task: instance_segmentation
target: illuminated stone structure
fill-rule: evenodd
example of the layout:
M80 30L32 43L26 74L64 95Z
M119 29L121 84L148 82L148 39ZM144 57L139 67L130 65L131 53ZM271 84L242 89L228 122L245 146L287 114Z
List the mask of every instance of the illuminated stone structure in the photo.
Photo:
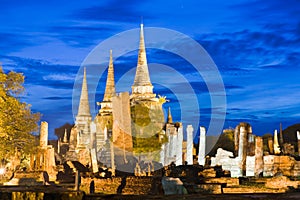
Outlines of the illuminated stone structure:
M87 71L84 69L80 99L75 125L71 130L69 138L59 142L59 146L65 143L69 143L69 149L65 156L67 160L77 160L86 165L95 166L95 162L91 160L91 151L93 151L92 156L94 159L96 150L96 156L99 162L104 165L113 167L118 166L120 155L123 155L123 164L127 163L127 152L131 152L139 160L148 162L152 162L151 154L140 155L134 151L135 145L138 146L144 142L143 138L150 138L155 142L156 136L158 143L162 144L162 151L158 146L157 150L160 154L160 160L163 165L169 165L172 161L177 165L183 165L183 127L181 123L174 123L169 108L167 122L165 123L163 110L162 106L166 101L165 97L157 97L153 90L153 86L151 82L148 68L143 24L141 24L138 57L136 71L133 83L131 87L131 94L125 93L116 94L112 50L110 52L106 84L103 101L97 104L101 106L94 120L91 118L88 96ZM193 129L190 125L187 129L188 134L187 157L188 164L193 164ZM201 162L202 164L205 152L205 147L203 147L204 153L201 149ZM202 134L201 139L205 143L205 135Z
M300 157L300 131L297 131L297 138L298 150L298 154Z
M198 164L204 166L205 164L205 155L206 139L206 132L205 127L200 127L200 131L199 146L198 160Z
M69 144L67 130L66 128L63 136L63 139L59 138L58 141L57 149L57 153L63 155L63 156L68 152L69 148Z
M150 99L155 98L156 95L153 92L153 86L150 80L146 55L144 36L143 24L141 24L140 33L140 39L139 48L138 59L135 77L134 82L132 86L132 91L131 98L136 100L141 99Z
M186 130L187 132L187 158L186 157L187 164L192 165L193 163L193 132L194 130L192 125L188 125Z
M90 113L90 109L88 96L88 92L87 75L86 68L84 68L83 80L82 82L80 98L77 116L76 117L75 126L72 128L70 138L70 152L67 152L68 156L67 156L69 160L75 160L80 162L84 165L91 165L90 150L91 144L92 146L95 141L90 140L93 138L91 132L91 128L90 126L92 121L92 117Z
M55 166L56 168L55 159L55 151L52 145L48 145L48 123L44 121L42 123L41 121L40 132L40 144L36 153L31 156L31 169L43 171L47 172L49 176L49 179L52 181L56 180L56 171Z
M270 154L274 154L274 148L273 139L274 138L270 137L268 139L268 146L269 152Z
M263 165L264 167L263 158L263 141L262 137L260 137L256 136L255 139L255 165L254 176L257 177L261 176L261 175L263 172Z
M235 150L237 150L237 157L239 161L240 175L241 176L246 175L246 159L249 154L248 144L249 136L252 135L252 129L249 123L241 123L236 127L234 136L235 138Z
M86 73L86 68L84 68L84 72L82 85L80 98L77 116L76 117L75 126L77 130L77 143L76 148L89 148L91 135L90 137L90 124L92 120L91 114L90 113L90 109L88 97L88 91Z
M48 123L46 121L42 121L40 127L40 147L43 148L47 148L48 144Z
M278 133L276 129L274 132L274 140L273 144L274 148L274 154L280 154L281 150L280 152L280 148L278 138Z
M127 164L128 162L129 157L132 156L133 148L133 144L131 130L130 104L129 92L122 92L124 93L120 93L112 98L112 100L113 104L112 104L114 120L113 125L112 140L111 140L113 145L115 157L119 157L119 162L115 165L122 164Z
M132 129L132 135L135 139L135 147L140 148L142 144L145 144L143 138L152 138L156 135L161 134L165 124L164 115L162 105L165 101L165 98L157 98L155 93L153 93L153 86L151 82L148 68L146 52L145 45L143 24L141 24L140 32L140 36L138 57L136 71L133 85L131 87L132 91L130 97L130 101ZM151 162L152 157L149 153L143 154L143 153L139 155L135 154L138 157L147 162ZM147 149L151 149L150 147Z
M106 140L110 138L112 134L113 122L112 103L112 99L116 94L115 85L114 74L114 70L113 59L112 50L110 50L110 54L108 70L105 91L104 96L102 102L101 102L97 104L101 106L101 108L99 112L95 118L96 130L96 146L97 152L101 151L102 147L106 144Z
M171 164L173 161L176 166L184 164L183 163L183 135L183 128L181 123L173 123L173 121L171 113L171 109L169 107L168 112L167 121L164 129L165 129L164 133L168 139L168 142L162 145L161 156L161 160L160 162L165 166Z
M178 165L182 165L183 163L183 128L181 123L177 130L177 138L176 142L177 141L176 148L177 152L176 150L176 161L175 163L178 167Z

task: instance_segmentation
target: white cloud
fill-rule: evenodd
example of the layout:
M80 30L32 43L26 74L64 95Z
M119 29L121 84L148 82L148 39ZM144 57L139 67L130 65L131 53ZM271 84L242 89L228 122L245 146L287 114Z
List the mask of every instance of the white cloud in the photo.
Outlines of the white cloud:
M75 77L76 77L75 74L50 74L52 75L43 76L43 80L49 80L64 81L74 81Z

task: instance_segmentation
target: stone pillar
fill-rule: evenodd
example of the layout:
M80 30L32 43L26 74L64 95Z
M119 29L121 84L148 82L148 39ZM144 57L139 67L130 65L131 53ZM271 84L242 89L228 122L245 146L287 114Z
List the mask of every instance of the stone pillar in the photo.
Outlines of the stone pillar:
M273 142L274 150L274 154L280 154L280 148L278 140L278 134L276 129L274 132L274 144Z
M255 177L261 176L259 175L262 174L264 166L263 161L263 141L262 137L260 137L256 136L255 141L255 168L254 173Z
M172 155L171 153L172 160L175 164L176 160L176 158L177 148L176 150L177 146L177 135L172 134L171 136L172 136L171 138L172 142L171 149Z
M42 121L41 123L40 130L40 147L45 148L47 148L48 142L48 123L46 121Z
M248 143L247 156L254 156L255 154L255 136L252 134L248 134Z
M166 144L163 144L161 148L160 155L160 159L159 162L163 165L161 166L165 166L165 150Z
M165 159L166 155L166 147L167 143L166 143L162 144L162 146L160 152L160 159L159 161L164 167L166 163L166 157ZM165 132L166 131L162 130L159 136L159 141L161 141L161 139L165 136Z
M169 165L170 163L169 159L170 155L170 146L171 136L167 134L165 135L168 137L168 141L169 142L165 143L165 150L164 157L165 155L164 162L165 166Z
M116 171L115 163L114 157L115 158L114 154L115 156L114 151L114 146L112 141L110 139L110 149L111 153L110 151L111 159L111 166L112 176L115 176L115 169Z
M169 146L169 152L168 157L171 158L174 156L173 148L174 150L173 145L174 140L173 137L174 139L173 135L169 135L168 140L169 138L169 142L167 143L169 143L168 148Z
M60 154L61 144L60 143L60 139L58 139L57 142L57 153Z
M187 128L187 145L186 149L187 155L187 160L186 160L188 165L192 165L193 163L193 133L194 129L193 129L192 125L188 125Z
M300 131L297 131L297 135L298 145L298 154L300 157Z
M198 164L204 166L205 164L205 156L206 140L206 132L205 127L202 127L201 125L200 130L200 134L199 145L198 160Z
M239 167L241 171L241 174L242 176L245 175L246 167L246 162L247 146L247 131L245 126L240 126L240 130L239 145L238 155L239 161Z
M179 127L177 133L178 131L177 136L177 143L176 147L177 145L176 149L177 153L176 151L176 166L182 165L183 164L182 159L182 151L183 135L183 131L182 127Z
M255 176L255 156L246 156L246 175L247 177L251 176Z
M91 133L90 138L90 149L96 148L96 124L92 121L90 124L90 135Z
M79 191L81 182L80 172L77 170L76 169L75 178L75 186L74 190L77 191Z
M269 152L270 154L274 154L274 149L273 142L273 138L269 137L271 138L268 138L268 144Z
M237 156L238 156L239 144L239 132L240 126L238 126L235 128L234 135L234 155Z
M50 147L52 148L49 148L45 151L44 156L44 170L48 172L49 173L53 173L56 165L55 162L55 154L54 149L51 145Z
M91 154L91 161L93 173L97 173L98 171L98 166L96 153L96 149L94 147L93 150L92 148L90 152Z

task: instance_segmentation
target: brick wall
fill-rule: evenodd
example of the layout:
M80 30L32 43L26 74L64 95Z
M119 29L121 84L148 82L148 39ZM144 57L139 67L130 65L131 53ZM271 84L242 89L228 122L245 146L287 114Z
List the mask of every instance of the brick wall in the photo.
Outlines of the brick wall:
M92 181L94 179L95 193L114 194L120 193L125 194L160 194L162 193L161 182L160 178L148 177L129 177L123 178L119 177L115 177L113 178L101 179L83 178L81 179L81 183L80 190L81 190L87 193L90 193L90 185Z

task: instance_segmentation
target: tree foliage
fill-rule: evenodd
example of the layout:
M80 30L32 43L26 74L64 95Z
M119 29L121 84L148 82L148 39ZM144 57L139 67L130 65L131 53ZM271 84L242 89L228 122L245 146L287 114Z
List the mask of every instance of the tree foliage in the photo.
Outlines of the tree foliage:
M300 131L300 124L295 124L293 125L292 125L283 130L283 137L284 143L289 143L293 145L294 145L295 149L297 149L298 143L297 145L298 141L297 136L297 131Z
M234 152L234 131L233 129L229 129L225 131L224 131L219 137L215 145L209 153L208 155L211 156L215 156L218 148L221 148L228 151L233 152Z
M7 159L11 156L16 154L23 157L33 151L34 151L35 137L32 133L37 130L38 126L37 123L40 118L40 113L31 113L30 105L24 102L21 102L20 97L24 90L23 84L24 82L24 78L23 74L14 72L4 73L0 65L0 147L0 159Z

